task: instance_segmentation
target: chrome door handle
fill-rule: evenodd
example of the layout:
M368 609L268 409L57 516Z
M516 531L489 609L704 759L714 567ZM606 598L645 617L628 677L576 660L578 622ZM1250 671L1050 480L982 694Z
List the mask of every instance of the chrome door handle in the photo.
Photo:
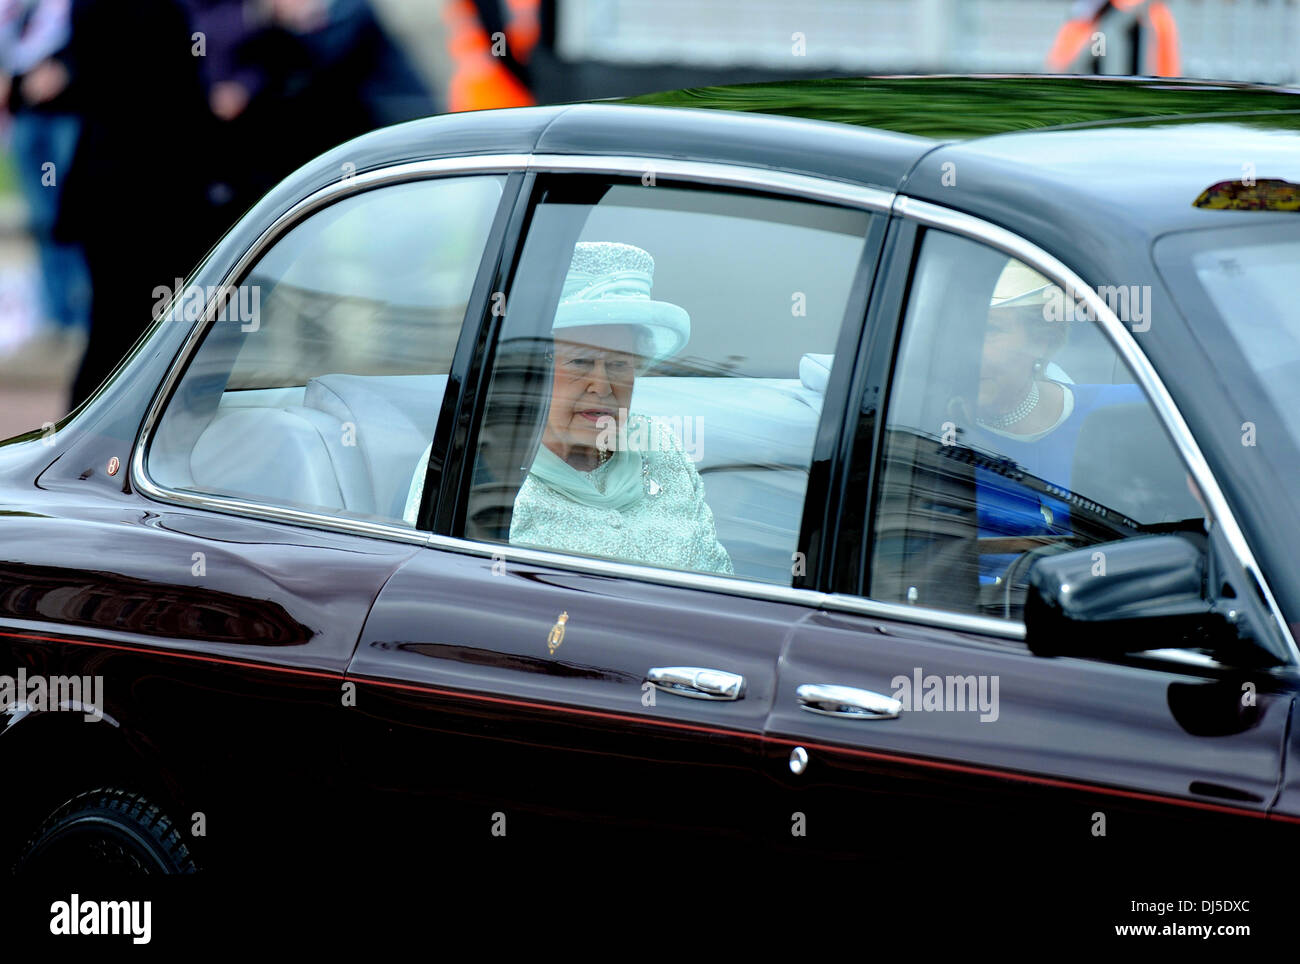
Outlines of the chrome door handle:
M819 714L852 719L888 719L897 718L903 707L899 700L870 691L856 688L824 684L803 684L796 689L796 698L802 709Z
M651 668L646 678L659 689L677 695L699 699L724 700L738 700L744 696L745 680L741 675L705 668L677 666Z

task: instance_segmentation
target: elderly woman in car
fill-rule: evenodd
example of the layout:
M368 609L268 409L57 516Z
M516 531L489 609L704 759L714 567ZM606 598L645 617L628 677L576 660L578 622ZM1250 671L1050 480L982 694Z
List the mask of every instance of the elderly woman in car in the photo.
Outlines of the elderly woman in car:
M579 242L575 248L552 327L551 392L539 447L514 503L509 532L510 544L568 551L669 568L731 574L734 570L728 553L718 540L702 480L671 430L651 417L629 412L636 375L683 349L690 335L689 316L680 306L650 299L655 260L646 250L618 242ZM418 471L408 503L407 521L413 521L423 477Z
M689 317L682 307L650 299L654 262L649 252L633 245L611 242L581 242L576 245L553 325L551 396L538 452L514 503L509 543L553 548L672 568L732 573L730 557L718 541L701 478L674 435L648 417L629 412L636 374L681 350L689 337Z

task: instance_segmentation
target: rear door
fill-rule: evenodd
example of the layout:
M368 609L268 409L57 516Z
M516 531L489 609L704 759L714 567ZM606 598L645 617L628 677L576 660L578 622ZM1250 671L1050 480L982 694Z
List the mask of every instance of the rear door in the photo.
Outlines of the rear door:
M1050 281L980 239L980 224L958 220L970 237L900 220L893 224L870 315L858 397L858 422L829 604L799 625L782 657L767 735L766 771L779 785L779 808L793 825L772 837L789 853L881 858L902 851L916 870L994 847L994 868L1012 868L1007 858L1115 861L1160 871L1172 853L1188 860L1252 845L1277 787L1291 691L1281 675L1226 666L1195 650L1167 650L1114 659L1036 658L1024 645L1024 571L1041 554L1152 532L1204 532L1204 509L1144 395L1095 322L1051 320L1044 312ZM1104 575L1105 553L1097 552L1094 574Z
M760 738L773 700L778 655L815 594L800 589L819 540L828 471L847 397L849 368L836 360L853 357L882 233L884 195L807 181L843 200L813 202L788 185L770 193L761 174L718 167L705 188L662 163L648 185L635 161L624 176L540 173L518 258L498 279L504 311L488 313L467 386L479 386L461 412L453 459L440 492L426 492L421 517L433 519L432 544L397 571L376 602L348 676L357 683L359 726L350 749L379 795L374 818L364 824L376 847L437 851L454 844L490 853L611 846L608 853L685 854L704 838L735 847L716 851L722 861L744 856L762 806ZM685 456L667 476L648 471L633 506L607 511L558 498L543 504L555 523L521 536L519 496L559 398L554 381L588 362L582 351L558 348L551 335L563 301L581 288L598 299L604 280L574 272L580 250L636 259L617 281L645 285L657 316L689 317L690 341L628 382L629 416L653 416L669 432L656 442ZM641 499L678 498L697 479L690 519L707 514L708 544L691 549L702 530L673 514L638 516Z

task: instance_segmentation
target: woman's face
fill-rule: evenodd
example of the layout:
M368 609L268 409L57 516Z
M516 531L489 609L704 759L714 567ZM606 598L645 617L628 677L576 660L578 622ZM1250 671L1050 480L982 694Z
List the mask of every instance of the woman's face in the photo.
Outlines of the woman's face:
M543 442L564 459L572 448L597 448L598 439L609 448L615 447L616 432L626 418L638 364L641 360L637 353L637 329L627 326L600 326L596 328L572 328L562 330L554 341L554 368L551 399Z
M1034 363L1040 359L1046 360L1048 350L1047 339L1038 327L1047 324L1039 315L1037 308L1007 310L990 310L983 346L979 392L979 407L989 413L1000 414L1015 408L1025 398L1034 377Z

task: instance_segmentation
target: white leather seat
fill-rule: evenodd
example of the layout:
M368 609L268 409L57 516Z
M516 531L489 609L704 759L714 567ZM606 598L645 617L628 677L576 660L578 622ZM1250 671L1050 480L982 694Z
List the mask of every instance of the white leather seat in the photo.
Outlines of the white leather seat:
M447 382L447 375L379 376L328 374L308 381L300 404L223 408L201 435L189 459L196 486L247 495L272 502L320 506L400 520L414 472L424 472L423 454L434 432ZM810 460L832 356L807 354L799 363L800 379L645 376L636 381L631 408L638 413L683 420L683 446L697 461L720 541L728 549L738 575L788 584L802 518Z
M354 433L346 436L340 428L339 443L330 447L338 472L358 491L368 491L371 505L361 510L400 521L414 465L433 435L447 384L447 375L362 376L346 374L329 374L308 381L303 404L335 418L340 426L354 426Z
M335 373L310 380L303 391L303 404L248 405L249 399L239 399L240 404L223 407L201 433L190 454L189 468L193 486L275 503L343 510L400 520L412 466L433 433L447 379L445 375L369 377Z
M194 487L278 504L339 509L346 507L322 431L317 414L301 408L277 409L240 407L219 413L200 435L190 453L189 467Z

